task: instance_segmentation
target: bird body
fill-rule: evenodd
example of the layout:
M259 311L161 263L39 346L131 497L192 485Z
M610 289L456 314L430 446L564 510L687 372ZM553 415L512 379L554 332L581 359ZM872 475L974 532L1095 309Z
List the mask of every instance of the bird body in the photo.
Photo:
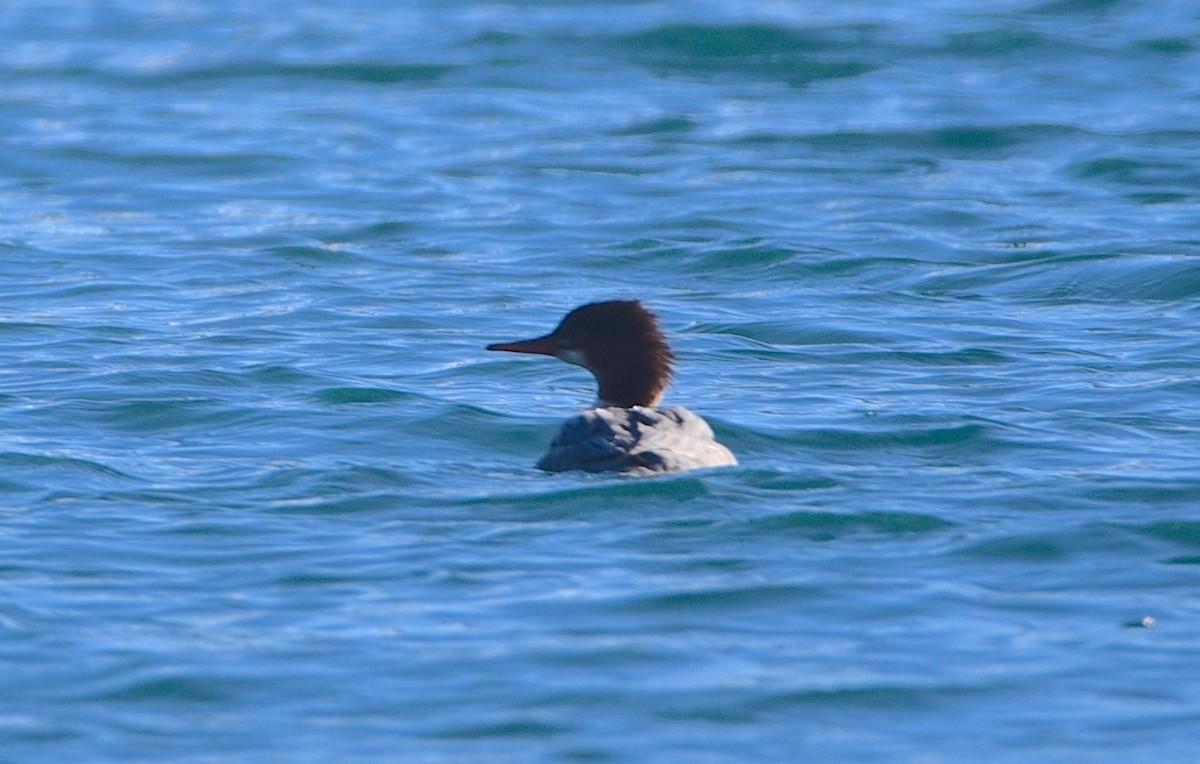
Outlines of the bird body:
M575 470L594 472L620 472L630 474L649 474L737 464L736 459L728 449L715 440L711 428L704 419L682 407L601 407L582 412L566 421L537 465L541 469L552 472Z

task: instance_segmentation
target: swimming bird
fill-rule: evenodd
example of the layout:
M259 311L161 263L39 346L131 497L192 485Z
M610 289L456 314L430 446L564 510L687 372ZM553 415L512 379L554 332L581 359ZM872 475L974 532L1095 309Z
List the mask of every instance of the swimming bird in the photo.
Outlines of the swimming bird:
M659 407L672 375L674 357L655 315L638 301L610 301L586 304L571 311L550 334L535 339L488 345L487 350L552 356L590 370L600 385L594 408L569 419L556 434L547 453L537 463L538 468L550 472L573 470L649 474L738 464L732 452L716 441L706 421L683 407Z

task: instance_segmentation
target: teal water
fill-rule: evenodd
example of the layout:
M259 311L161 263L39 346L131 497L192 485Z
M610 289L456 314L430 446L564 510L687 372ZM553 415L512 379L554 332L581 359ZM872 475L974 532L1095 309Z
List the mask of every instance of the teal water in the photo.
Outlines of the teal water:
M1200 722L1200 335L1200 7L1168 0L793 3L609 2L31 2L0 6L0 415L0 762L728 762L1193 761ZM531 467L561 422L592 398L592 380L569 365L483 353L484 344L541 333L583 301L640 297L660 313L682 360L669 401L703 414L742 461L738 468L647 479L542 474Z

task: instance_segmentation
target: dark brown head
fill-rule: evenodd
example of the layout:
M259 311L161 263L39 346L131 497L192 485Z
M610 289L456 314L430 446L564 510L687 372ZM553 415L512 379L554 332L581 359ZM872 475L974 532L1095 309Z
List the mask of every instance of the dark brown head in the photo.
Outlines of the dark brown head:
M534 340L489 345L488 350L550 355L591 370L599 384L598 398L605 404L624 407L657 405L670 380L674 357L654 315L637 301L610 301L585 305L570 312L552 333Z

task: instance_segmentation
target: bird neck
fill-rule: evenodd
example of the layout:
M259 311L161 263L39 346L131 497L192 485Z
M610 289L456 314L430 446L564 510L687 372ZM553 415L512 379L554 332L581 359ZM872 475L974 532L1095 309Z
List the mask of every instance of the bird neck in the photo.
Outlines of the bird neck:
M598 398L604 405L628 408L635 406L654 407L661 401L666 387L666 381L646 376L639 377L630 375L604 375L597 373L595 375L599 384Z

